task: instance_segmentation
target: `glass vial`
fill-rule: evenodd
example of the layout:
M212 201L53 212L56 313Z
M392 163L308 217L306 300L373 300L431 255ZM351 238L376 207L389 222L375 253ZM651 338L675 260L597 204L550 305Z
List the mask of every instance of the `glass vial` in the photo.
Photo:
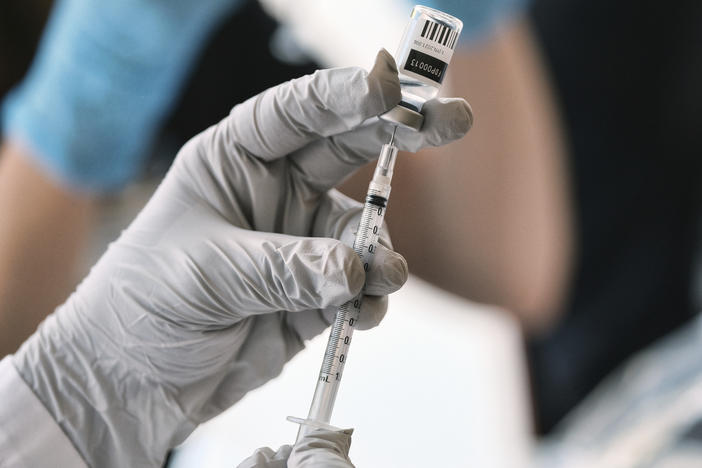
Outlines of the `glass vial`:
M398 68L403 100L397 107L381 117L400 125L418 130L423 120L422 116L412 115L420 112L424 103L437 95L443 81L462 29L463 24L461 20L442 12L425 6L417 5L413 9L395 57Z

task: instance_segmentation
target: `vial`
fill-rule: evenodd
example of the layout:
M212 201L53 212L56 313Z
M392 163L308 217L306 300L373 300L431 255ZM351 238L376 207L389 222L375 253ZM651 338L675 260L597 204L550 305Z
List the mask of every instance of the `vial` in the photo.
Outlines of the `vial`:
M399 72L402 96L400 104L379 117L401 126L419 130L424 120L420 112L424 103L437 95L446 74L447 69L458 41L463 24L461 20L442 12L425 6L418 5L413 8L395 57Z

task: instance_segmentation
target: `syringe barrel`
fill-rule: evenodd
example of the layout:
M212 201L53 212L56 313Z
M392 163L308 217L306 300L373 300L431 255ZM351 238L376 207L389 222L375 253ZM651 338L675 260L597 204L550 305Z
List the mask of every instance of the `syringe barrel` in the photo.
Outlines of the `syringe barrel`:
M328 342L308 417L307 418L329 424L338 389L343 373L355 327L361 310L366 285L353 299L339 307L330 331ZM365 271L369 271L372 267L384 218L387 200L380 192L370 186L354 242L353 249L360 259ZM389 185L382 191L389 193Z
M382 147L372 180L369 187L369 195L372 191L374 195L379 195L387 199L390 193L390 185L394 170L398 150L395 146L388 144L382 145Z
M422 6L415 6L396 56L402 91L401 104L379 117L396 125L419 131L423 122L423 116L420 112L422 105L438 93L462 28L462 21L437 10ZM314 427L327 427L330 421L353 333L361 308L365 287L356 297L339 308L331 331L307 420L293 419L301 424L297 440ZM370 184L353 247L367 272L372 266L391 188L391 181L398 150L390 139L390 144L383 145L373 178Z
M350 301L339 307L331 330L307 419L307 424L302 424L298 433L298 440L315 427L309 424L329 424L356 323L362 306L365 285L361 292ZM355 252L361 260L365 271L369 271L372 267L384 219L388 199L391 189L390 184L398 150L393 145L385 144L382 148L373 178L370 184L353 246Z

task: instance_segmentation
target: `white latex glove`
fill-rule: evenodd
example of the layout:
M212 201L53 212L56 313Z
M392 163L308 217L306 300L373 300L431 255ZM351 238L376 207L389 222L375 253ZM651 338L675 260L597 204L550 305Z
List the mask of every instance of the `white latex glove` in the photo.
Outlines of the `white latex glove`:
M307 434L293 446L287 445L281 446L276 453L270 448L260 448L255 453L240 464L237 468L355 468L348 457L353 429L333 431L321 429L315 429Z
M402 257L386 248L378 249L374 267L367 276L352 249L337 239L352 239L361 205L330 189L357 167L375 157L390 133L387 125L375 119L359 129L359 124L393 107L401 98L397 72L391 56L382 50L371 73L355 68L326 70L274 87L233 108L229 116L189 141L179 153L167 176L142 212L99 261L69 300L47 319L14 356L15 366L91 467L161 466L167 451L184 440L196 426L229 407L249 391L278 375L284 363L305 346L303 341L323 331L331 321L336 307L355 296L367 280L367 294L359 325L369 327L381 320L387 304L384 296L398 289L407 278L407 266ZM464 135L470 124L469 106L461 99L426 104L425 129L420 133L398 131L397 144L409 150L446 143Z

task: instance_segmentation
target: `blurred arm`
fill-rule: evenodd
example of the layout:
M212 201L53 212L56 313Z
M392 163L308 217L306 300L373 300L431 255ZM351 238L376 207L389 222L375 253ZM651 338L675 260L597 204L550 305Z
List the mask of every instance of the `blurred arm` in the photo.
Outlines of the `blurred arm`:
M487 41L473 48L459 50L454 56L444 94L465 97L472 105L476 123L465 139L446 147L400 157L393 181L393 193L388 218L396 249L406 257L412 272L448 290L477 301L500 305L515 312L528 329L541 328L554 320L567 285L572 255L573 241L564 152L552 97L528 27L523 19L505 25ZM370 172L363 172L346 182L343 188L348 194L359 195L365 192Z
M31 155L17 145L5 142L0 157L0 356L13 351L30 333L41 319L63 300L73 286L78 253L90 229L94 201L78 192L98 194L120 190L138 174L152 138L177 95L194 60L214 26L240 2L236 0L138 0L111 2L88 0L56 0L32 65L22 82L3 99L0 125L7 141L24 142L33 150Z
M64 300L75 285L78 254L85 243L91 224L94 202L91 198L61 189L35 166L23 148L6 140L0 149L0 357L13 352L31 334L42 319Z

